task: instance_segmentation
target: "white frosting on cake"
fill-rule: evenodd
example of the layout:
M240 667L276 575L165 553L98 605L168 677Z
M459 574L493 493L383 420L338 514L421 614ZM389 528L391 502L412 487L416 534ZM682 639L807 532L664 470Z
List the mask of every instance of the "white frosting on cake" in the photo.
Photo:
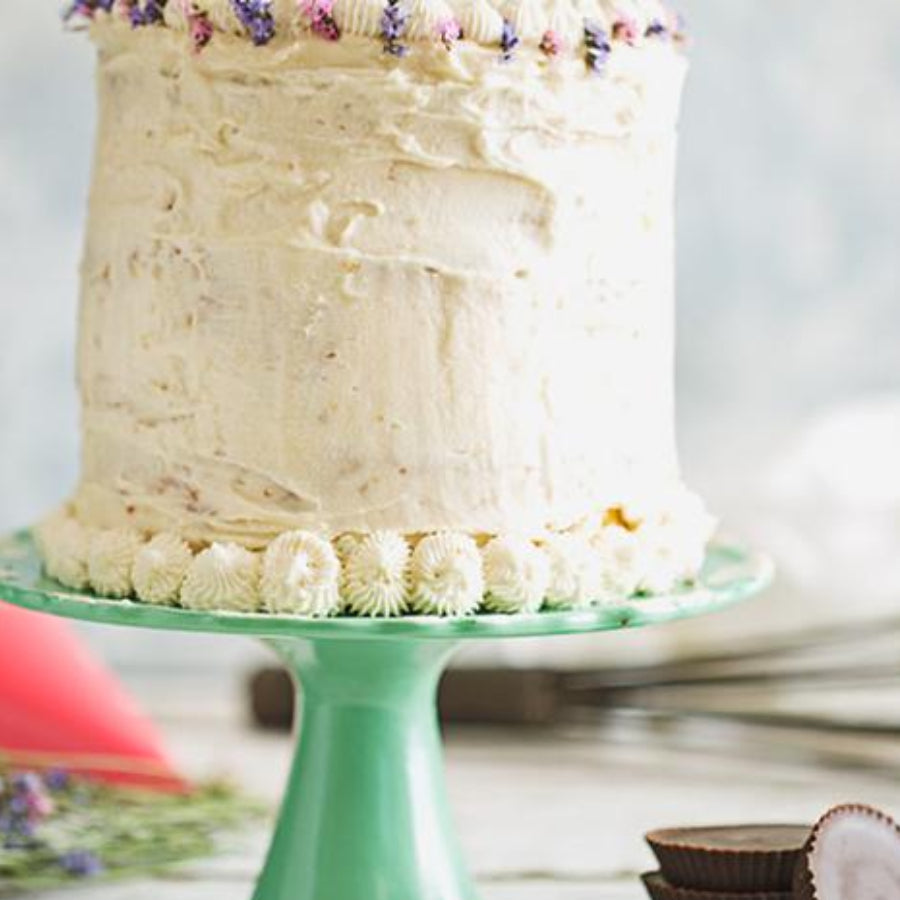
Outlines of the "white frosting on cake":
M88 569L88 554L90 543L90 532L71 516L68 510L61 510L44 520L35 530L35 539L43 560L47 574L64 586L76 590L82 590L90 586L90 579Z
M603 597L605 593L604 568L604 558L583 534L561 534L552 536L544 542L543 549L549 561L549 579L546 592L546 605L552 609L573 609L587 607Z
M489 542L483 551L483 565L485 584L484 606L488 611L504 613L535 612L540 608L545 598L550 580L550 563L543 551L525 539L512 537L498 537Z
M413 554L411 570L411 608L418 613L441 616L464 616L475 612L482 601L484 582L481 557L476 543L471 537L461 534L444 532L426 537L418 543Z
M311 617L329 616L341 610L359 616L398 616L411 611L446 616L467 616L479 608L500 613L532 612L545 605L550 609L570 609L623 600L636 593L662 593L675 589L697 576L711 531L698 531L696 518L684 513L703 510L687 500L668 511L659 508L651 521L625 526L621 510L607 510L602 527L550 536L537 545L519 536L500 536L486 541L482 552L471 536L448 532L408 537L391 531L340 535L329 542L309 532L288 532L273 540L262 557L238 545L217 543L195 555L190 545L174 534L160 533L147 543L129 529L86 529L66 507L37 527L35 537L48 574L66 585L116 597L135 595L144 602L167 604L179 601L190 609L235 609ZM713 521L704 513L707 529Z
M409 566L411 554L409 544L402 536L391 532L377 532L357 540L345 559L343 579L343 596L348 611L360 616L385 617L400 615L407 610L409 590Z
M227 610L254 612L260 608L260 560L259 556L235 544L216 543L197 555L189 568L181 590L181 603L185 608L204 611Z
M262 598L265 608L272 613L288 613L311 617L325 617L337 612L340 604L339 589L341 565L331 543L314 534L301 531L294 531L282 535L269 546L263 559Z
M109 597L120 598L128 597L133 590L132 571L136 557L144 542L139 533L126 529L96 531L91 536L88 549L88 574L92 588L99 594Z
M133 579L135 594L140 600L150 603L162 605L175 605L178 601L182 585L193 559L193 554L186 542L176 535L168 533L160 533L139 550L135 559L133 571Z
M378 42L345 35L338 43L313 38L256 49L243 38L220 34L199 57L188 53L177 30L104 21L93 29L100 46L100 128L84 268L79 365L84 417L83 477L75 502L79 519L91 527L174 533L194 543L229 541L260 550L283 532L302 529L326 536L387 530L409 535L449 530L484 535L522 534L534 540L596 520L640 491L654 494L680 485L673 429L672 196L675 124L685 60L665 41L616 46L602 75L588 71L580 54L548 61L534 48L504 65L495 47L422 45L401 61L387 57Z

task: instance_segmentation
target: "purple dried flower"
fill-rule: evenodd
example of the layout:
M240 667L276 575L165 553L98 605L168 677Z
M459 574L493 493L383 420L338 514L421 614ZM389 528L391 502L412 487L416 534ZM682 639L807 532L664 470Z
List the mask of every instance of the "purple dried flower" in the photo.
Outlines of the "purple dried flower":
M44 775L44 782L46 786L50 791L55 792L64 791L69 785L71 780L69 772L63 769L57 768L47 771Z
M385 52L396 57L402 57L407 55L409 48L401 43L401 39L408 25L409 14L401 5L399 0L388 0L384 8L381 19L381 33L383 40L383 47Z
M164 24L164 10L167 0L145 0L143 8L137 0L128 6L128 16L133 28L154 25L159 25Z
M515 31L513 24L508 20L504 18L503 22L500 41L501 53L501 58L503 62L509 62L512 58L514 52L519 43L519 39Z
M105 870L102 861L93 853L89 851L76 850L67 852L58 858L59 864L67 874L77 877L93 877L100 874Z
M653 19L648 25L645 31L645 37L665 37L668 32L666 25L658 19Z
M89 19L93 19L98 11L111 12L112 8L114 4L114 0L73 0L73 2L63 14L64 21L67 21L76 16L78 16Z
M271 0L231 0L231 4L236 16L249 33L252 41L257 46L262 46L270 42L275 34L275 24L271 9Z
M612 49L607 32L598 24L591 20L584 20L584 40L586 49L585 58L588 68L601 75L604 70Z

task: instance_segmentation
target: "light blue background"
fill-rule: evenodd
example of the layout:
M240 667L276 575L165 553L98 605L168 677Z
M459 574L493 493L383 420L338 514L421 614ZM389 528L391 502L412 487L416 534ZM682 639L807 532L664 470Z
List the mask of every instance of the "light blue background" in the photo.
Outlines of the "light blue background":
M682 4L693 32L692 67L683 115L679 205L680 433L686 472L728 522L748 523L748 507L758 511L762 473L780 460L805 422L831 406L875 393L900 392L900 5L894 0L820 0L691 0ZM84 37L62 33L54 3L43 0L3 0L0 61L0 529L29 523L72 489L77 469L77 422L73 370L76 277L93 130L92 54Z

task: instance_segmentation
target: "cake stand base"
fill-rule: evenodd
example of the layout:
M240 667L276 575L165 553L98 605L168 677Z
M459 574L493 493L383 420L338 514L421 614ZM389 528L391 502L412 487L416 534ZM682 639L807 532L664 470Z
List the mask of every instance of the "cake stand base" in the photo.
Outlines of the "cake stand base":
M372 640L282 639L270 641L303 689L297 717L300 739L273 841L254 900L474 900L476 895L466 871L451 822L444 781L440 738L435 703L438 680L457 644L453 642L379 639Z
M111 600L68 590L44 577L30 535L22 533L0 540L0 598L27 608L81 620L137 627L254 636L272 646L291 670L300 688L299 741L275 835L253 900L475 900L476 895L463 863L448 809L436 708L438 678L462 640L560 635L632 628L696 616L730 606L763 589L772 577L768 560L735 547L714 548L697 585L667 596L627 600L586 610L510 616L485 615L458 620L412 617L390 620L347 618L310 620L274 615L192 611Z

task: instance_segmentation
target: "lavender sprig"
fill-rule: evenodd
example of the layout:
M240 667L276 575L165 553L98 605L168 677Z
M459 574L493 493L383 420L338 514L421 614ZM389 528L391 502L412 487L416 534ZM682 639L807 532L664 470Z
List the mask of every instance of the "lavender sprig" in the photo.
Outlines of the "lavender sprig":
M129 11L129 18L133 28L160 24L164 24L164 10L167 0L146 0L143 7L135 0Z
M644 33L645 37L665 37L668 33L668 28L660 19L653 19L647 26Z
M261 46L269 43L275 35L275 22L271 10L271 0L231 0L231 4L236 16L248 32L254 45Z
M388 0L384 8L381 19L381 30L384 52L399 58L407 55L409 48L400 41L408 26L409 14L401 5L399 0Z
M501 61L508 62L512 59L514 52L520 41L515 31L513 24L508 20L504 18L503 22L500 41L501 53Z
M584 25L585 61L590 70L599 74L603 73L612 50L608 33L598 24L591 20L585 20Z
M63 12L63 20L67 22L74 17L79 16L88 19L93 19L98 11L111 12L114 4L114 0L73 0L72 4Z
M82 850L73 850L62 854L57 861L66 874L76 877L87 878L95 877L103 873L105 868L100 858L93 853Z

